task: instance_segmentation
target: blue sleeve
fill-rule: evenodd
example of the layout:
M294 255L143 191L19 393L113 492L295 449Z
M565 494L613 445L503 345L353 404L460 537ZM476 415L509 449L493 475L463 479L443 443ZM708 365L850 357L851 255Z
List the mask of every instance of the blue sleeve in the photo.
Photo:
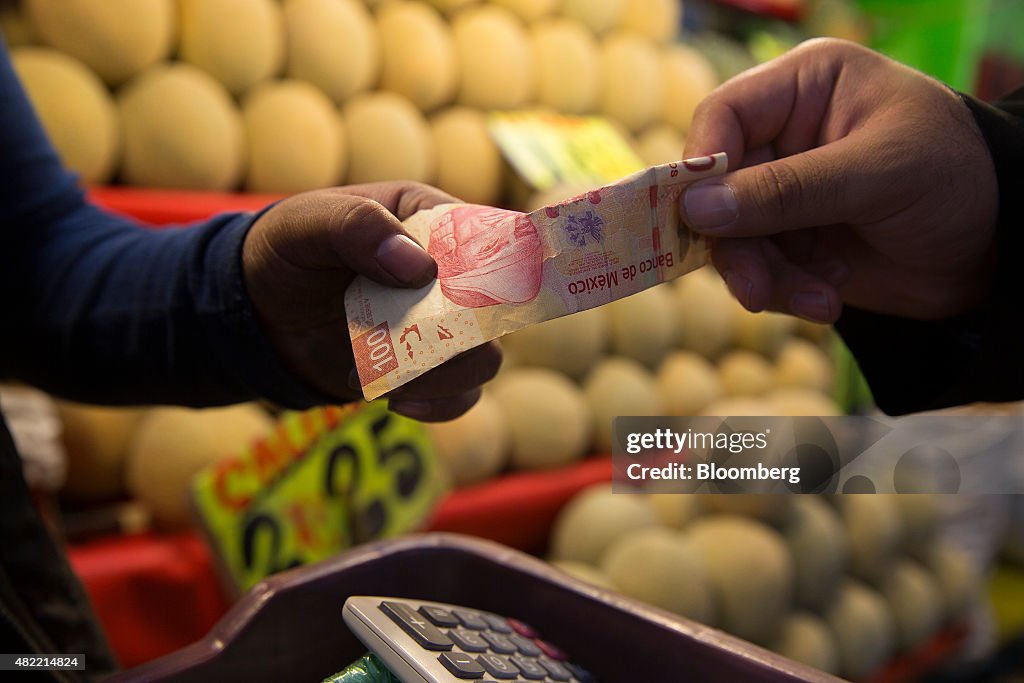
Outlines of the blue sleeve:
M280 361L263 333L244 290L240 252L246 234L256 217L251 214L227 214L191 227L154 231L88 204L75 176L63 168L15 75L6 49L0 40L0 303L0 377L15 378L68 398L99 403L171 403L189 405L213 405L263 398L297 409L325 402L325 398L302 385Z

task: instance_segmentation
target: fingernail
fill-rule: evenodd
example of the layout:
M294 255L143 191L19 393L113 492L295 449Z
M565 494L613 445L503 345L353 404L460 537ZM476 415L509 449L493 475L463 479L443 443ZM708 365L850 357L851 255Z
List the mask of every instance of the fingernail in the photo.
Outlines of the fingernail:
M424 249L406 235L397 234L389 237L381 243L376 254L376 260L384 270L401 283L409 284L421 281L433 275L434 262Z
M389 401L389 409L392 411L413 419L423 419L429 416L431 409L431 403L427 401L405 400Z
M687 219L691 227L696 230L712 230L723 227L735 221L738 216L738 204L733 190L729 185L721 183L692 185L684 194L684 208Z
M809 321L828 324L832 322L831 312L828 297L822 292L815 290L797 292L791 297L790 308L794 314Z
M753 283L747 278L728 270L723 277L729 290L736 299L747 309L751 310Z

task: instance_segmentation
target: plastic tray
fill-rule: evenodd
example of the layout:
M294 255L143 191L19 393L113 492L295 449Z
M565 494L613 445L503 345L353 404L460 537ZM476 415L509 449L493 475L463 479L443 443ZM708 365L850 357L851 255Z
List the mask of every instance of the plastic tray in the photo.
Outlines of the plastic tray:
M112 683L173 681L184 683L222 680L314 682L341 670L364 653L366 648L349 633L340 616L346 596L383 594L464 604L512 616L532 624L606 683L636 683L640 681L731 683L837 682L841 680L780 657L728 635L580 582L528 555L491 542L448 534L429 534L363 546L327 562L279 574L258 585L232 609L204 639L176 653L108 679Z

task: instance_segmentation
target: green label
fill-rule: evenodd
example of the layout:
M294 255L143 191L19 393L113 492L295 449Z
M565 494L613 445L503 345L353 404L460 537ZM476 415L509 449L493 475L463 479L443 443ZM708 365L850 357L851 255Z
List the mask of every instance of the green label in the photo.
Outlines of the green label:
M225 460L199 473L192 486L194 507L224 570L237 588L243 591L275 572L325 559L358 543L396 536L419 528L448 487L423 424L388 411L384 400L353 408L327 408L283 415L274 433L237 457Z
M616 128L606 119L598 117L575 117L543 112L524 111L520 112L498 112L490 115L489 124L491 134L512 166L535 190L546 190L560 183L597 187L617 180L644 168L644 164Z

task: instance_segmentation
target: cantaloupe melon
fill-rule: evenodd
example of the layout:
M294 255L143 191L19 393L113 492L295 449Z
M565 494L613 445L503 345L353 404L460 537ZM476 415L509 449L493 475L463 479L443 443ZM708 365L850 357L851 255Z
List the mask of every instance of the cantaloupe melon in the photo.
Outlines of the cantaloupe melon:
M659 493L653 492L647 494L647 500L662 524L673 529L682 529L703 513L705 509L699 496L686 493L666 492ZM675 482L663 482L665 489L669 489ZM651 491L653 487L649 486L645 490Z
M728 632L761 645L770 641L793 603L794 571L791 557L784 541L778 533L765 525L745 517L721 515L704 517L695 521L684 534L691 542L708 568L710 578L719 598L720 626Z
M623 30L636 33L644 37L660 43L666 43L672 40L680 31L682 19L683 3L678 0L625 0L623 10L619 24Z
M666 415L685 416L697 415L706 407L721 398L724 392L722 384L715 369L704 357L689 351L676 351L671 353L662 361L657 374L658 390Z
M926 559L950 511L948 506L949 501L947 496L924 493L909 493L907 494L893 494L892 497L899 511L905 531L904 551L920 559Z
M380 63L380 46L373 20L366 8L357 0L288 0L284 5L284 13L287 47L286 74L291 77L311 82L322 90L337 103L343 103L354 95L372 87L378 78Z
M796 326L796 319L790 316L773 312L751 313L736 302L733 308L735 316L735 341L738 346L760 354L770 359L775 359L784 344L794 333Z
M720 399L708 405L701 411L701 415L708 416L736 417L747 416L769 416L774 415L772 405L762 398L747 396L734 396Z
M657 518L644 496L635 494L613 493L611 484L600 484L589 488L576 495L559 513L552 530L550 554L553 560L560 561L569 560L597 566L605 552L618 538L632 535L642 529L658 526Z
M485 115L481 111L463 107L453 107L437 113L430 121L437 164L435 184L450 194L470 203L494 206L500 201L503 173L502 156L488 129Z
M134 409L101 407L58 401L56 405L61 425L61 438L67 457L67 474L62 494L74 501L87 502L110 501L124 494L125 488L125 461L127 453L127 445L135 430L142 414L142 410Z
M805 612L795 612L787 617L783 622L776 637L770 642L769 649L785 657L812 667L818 670L835 675L839 673L840 665L838 647L835 637L825 622L818 616Z
M710 513L742 516L762 521L769 524L778 524L787 517L793 497L787 495L748 493L711 493L713 494L698 494L702 506ZM731 462L728 466L735 466ZM756 485L748 481L751 486Z
M676 44L665 49L661 56L661 75L664 91L660 112L660 119L664 122L684 131L689 130L696 107L718 86L718 77L711 63L698 51L692 47L681 44Z
M600 112L620 122L633 132L638 132L654 120L660 110L663 92L658 50L649 40L629 33L617 32L605 37L601 49L601 70L604 77L599 103Z
M653 166L678 161L682 158L683 150L685 146L685 137L675 128L666 124L656 124L644 130L637 138L636 147L637 152L646 165Z
M649 368L656 368L668 352L674 347L677 336L677 322L673 313L673 290L670 284L663 283L622 299L613 302L607 306L610 321L611 347L614 353L636 360Z
M481 0L426 0L434 7L447 15L451 15L464 7L478 3Z
M898 648L903 651L913 649L935 634L943 623L945 607L940 585L932 575L917 563L911 560L900 560L885 577L880 587L881 593L888 603L893 616L898 638Z
M539 103L566 114L586 114L594 109L601 86L600 47L593 35L579 22L565 18L557 18L536 24L531 31L534 61L537 70L536 98Z
M855 576L872 583L878 583L891 571L903 546L904 530L899 511L891 497L865 494L847 494L834 496L834 501L845 526L850 544L851 570Z
M0 1L0 33L9 48L38 44L39 40L23 8L19 2L13 2L9 1Z
M459 85L457 100L462 104L483 109L514 109L527 103L533 96L535 85L535 67L529 35L520 20L506 8L488 5L468 7L454 16L452 28L459 66Z
M936 543L928 554L925 563L939 583L944 600L946 618L953 620L962 618L968 610L976 605L984 585L982 573L976 560L964 549L947 541Z
M658 393L656 380L651 372L635 361L621 357L610 357L601 361L587 376L582 387L594 419L594 445L599 452L611 453L614 445L613 419L620 416L657 416L664 412Z
M798 606L813 610L821 610L836 593L841 583L849 561L849 551L846 531L841 520L833 508L816 495L797 495L792 497L789 511L782 521L781 530L793 558L796 577L796 602Z
M179 58L199 67L214 77L234 95L240 95L257 82L275 76L283 66L285 54L283 17L279 4L274 0L178 0L179 14Z
M273 424L270 418L258 407L251 403L228 407L199 410L180 408L155 408L143 417L129 445L126 474L128 489L134 496L143 501L153 513L155 520L165 527L180 527L189 524L188 488L192 479L199 471L225 457L237 456L255 440L269 433Z
M573 561L558 561L551 563L556 567L577 579L594 585L603 588L615 590L615 588L609 578L599 569L593 566L579 562Z
M772 407L772 415L785 416L838 416L844 414L832 398L817 390L801 387L782 387L771 390L763 397Z
M171 65L160 65L144 73L120 90L118 98L124 146L121 176L127 183L152 187L223 190L234 188L240 180L244 163L244 136L241 116L227 91L212 77L192 65L178 63Z
M531 23L544 18L550 15L558 8L560 0L489 0L492 4L507 8L524 21Z
M839 648L840 672L843 677L852 680L863 680L880 669L895 652L896 632L892 615L885 601L878 593L855 581L846 581L825 612L825 619L835 636Z
M524 328L502 338L502 346L522 364L546 367L560 371L574 379L580 379L593 369L607 350L609 337L609 322L606 307L598 307L589 310L551 320ZM542 303L551 295L549 290L545 289L541 291Z
M291 79L261 84L252 90L243 101L242 111L247 151L246 189L255 192L278 193L292 193L340 184L345 169L347 141L343 133L340 117L329 98L308 82Z
M430 182L435 174L435 157L430 127L417 108L399 94L387 92L364 93L352 99L342 110L349 157L348 182L364 183L401 179Z
M718 364L718 375L725 394L731 396L758 396L766 394L774 385L772 366L761 356L753 352L742 349L738 349L728 353L721 358Z
M428 424L427 428L441 461L445 464L457 486L464 486L487 480L497 475L507 464L510 445L509 429L506 417L497 401L489 392L485 392L477 403L466 413L452 421Z
M561 13L586 25L591 31L599 36L604 34L618 26L625 10L625 0L562 0L561 7Z
M591 441L593 420L586 400L578 388L565 376L552 370L526 367L511 370L494 384L493 392L500 405L508 423L511 442L511 466L520 469L544 469L562 466L581 458L587 451Z
M821 348L803 339L791 338L784 343L776 360L774 372L776 387L805 387L827 393L831 386L833 373L832 365Z
M84 183L97 184L109 181L116 167L121 149L118 112L112 98L99 78L79 61L54 49L41 47L20 47L12 50L11 57L13 65L48 135L65 165L78 174Z
M109 85L118 85L168 56L172 52L175 29L175 10L173 0L25 0L24 6L33 29L44 42L79 59L94 71Z
M602 571L619 591L628 596L705 624L714 625L717 621L713 587L706 566L694 547L678 532L662 528L648 528L622 535L611 544L602 556L600 566Z
M453 100L457 85L458 67L456 53L450 29L435 9L422 2L400 0L384 4L376 14L376 21L381 47L381 64L380 87L403 95L426 113Z
M733 342L736 326L734 311L735 302L721 278L711 268L703 268L675 280L675 314L678 330L678 340L681 347L694 351L708 358L716 357Z

